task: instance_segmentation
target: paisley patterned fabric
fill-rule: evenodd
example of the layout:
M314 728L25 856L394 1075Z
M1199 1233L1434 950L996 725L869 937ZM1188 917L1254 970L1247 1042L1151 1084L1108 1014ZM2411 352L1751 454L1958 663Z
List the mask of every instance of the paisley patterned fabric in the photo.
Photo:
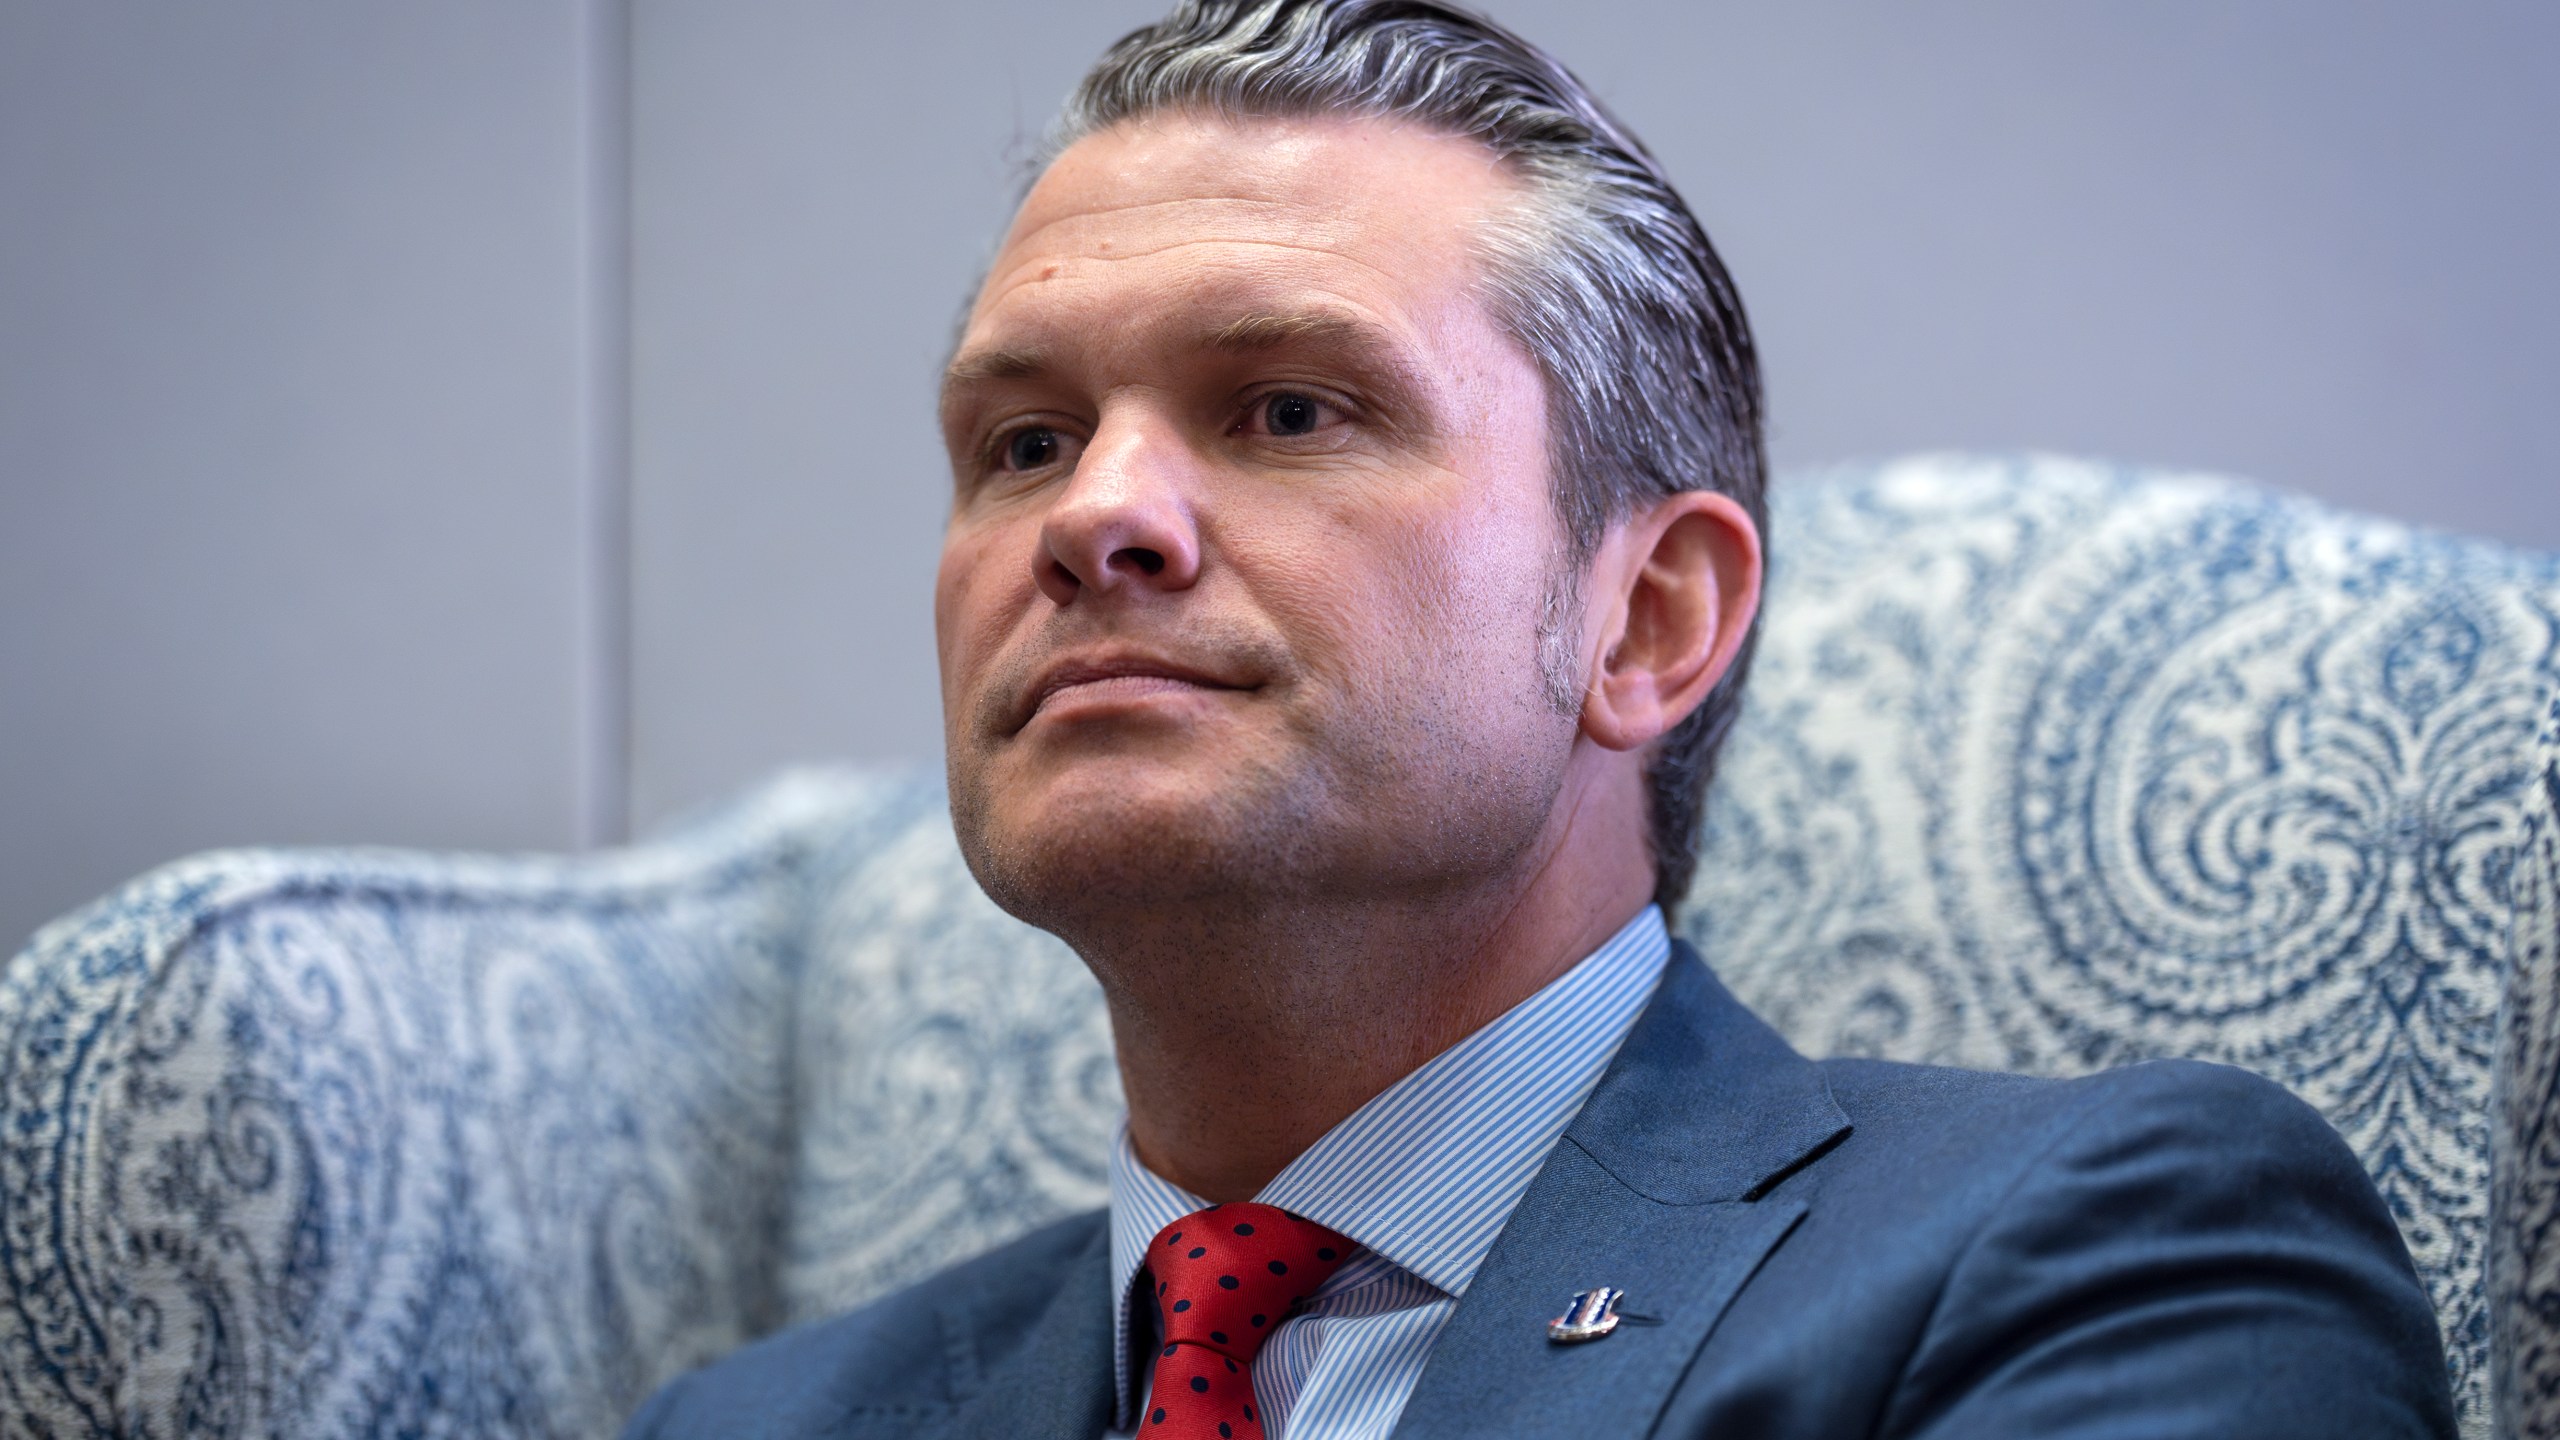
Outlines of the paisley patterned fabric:
M832 1313L1102 1197L1117 1087L1098 993L1069 952L995 911L967 876L929 776L800 774L669 840L583 861L246 852L186 861L50 928L0 976L0 1430L43 1436L599 1434L659 1380L766 1328ZM2560 1434L2560 1146L2543 1124L2560 1077L2560 710L2560 563L2337 514L2229 484L2038 459L1928 458L1782 483L1768 636L1711 815L1698 883L1678 922L1740 993L1807 1049L2063 1073L2171 1053L2232 1061L2286 1082L2339 1124L2388 1196L2438 1303L2467 1435L2508 1434Z
M2535 734L2560 678L2560 565L2203 480L2127 474L2053 461L1919 462L1799 486L1776 532L1772 622L1747 727L1735 736L1684 928L1739 993L1805 1049L2059 1074L2173 1054L2243 1065L2288 1085L2328 1116L2364 1159L2398 1219L2437 1303L2467 1434L2488 1433L2486 1305L2491 1066Z
M665 1376L776 1325L793 1086L785 1045L819 844L859 844L861 783L788 786L684 842L587 860L454 860L387 854L220 853L167 868L39 934L0 979L0 1430L10 1437L589 1436L605 1433Z
M2500 1433L2523 1440L2560 1436L2560 1114L2555 1114L2555 1097L2560 1097L2560 696L2545 713L2537 770L2528 787L2526 823L2517 877L2505 1014L2500 1032L2493 1145L2492 1243L2489 1292L2496 1413Z

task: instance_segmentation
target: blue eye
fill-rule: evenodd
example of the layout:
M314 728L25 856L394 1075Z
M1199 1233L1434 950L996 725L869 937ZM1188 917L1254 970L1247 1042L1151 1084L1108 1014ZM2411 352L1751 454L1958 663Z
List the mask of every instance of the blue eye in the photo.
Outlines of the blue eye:
M1016 433L1008 439L1006 446L1006 460L1009 467L1016 470L1034 470L1055 462L1059 456L1061 448L1057 432L1044 428L1029 428Z
M1321 414L1318 403L1302 395L1280 394L1270 397L1265 403L1265 422L1271 433L1277 436L1295 436L1310 433L1316 426Z

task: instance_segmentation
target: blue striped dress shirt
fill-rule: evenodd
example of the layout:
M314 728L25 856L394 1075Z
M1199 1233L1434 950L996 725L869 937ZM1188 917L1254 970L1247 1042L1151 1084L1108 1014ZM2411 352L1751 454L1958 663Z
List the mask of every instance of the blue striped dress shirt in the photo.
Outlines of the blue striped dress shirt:
M1389 1087L1314 1143L1254 1197L1341 1232L1361 1247L1265 1344L1252 1374L1270 1440L1384 1440L1395 1425L1438 1337L1530 1182L1613 1058L1660 979L1670 948L1662 913L1650 905L1589 956L1523 1002ZM1115 1435L1131 1436L1145 1402L1129 1358L1133 1282L1156 1233L1207 1202L1152 1173L1137 1158L1123 1124L1110 1166L1111 1258L1115 1287L1119 1402Z

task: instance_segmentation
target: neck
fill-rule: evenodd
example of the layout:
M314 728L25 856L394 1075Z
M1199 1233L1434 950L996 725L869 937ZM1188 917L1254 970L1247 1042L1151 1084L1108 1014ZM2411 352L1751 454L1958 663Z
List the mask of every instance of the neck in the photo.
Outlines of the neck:
M1651 900L1651 857L1611 785L1571 790L1526 863L1497 878L1448 894L1336 907L1305 895L1206 914L1171 915L1137 933L1116 932L1106 950L1078 943L1105 985L1137 1154L1155 1172L1214 1203L1248 1199L1305 1149L1377 1094L1545 986L1605 942ZM1213 998L1204 999L1203 976L1218 976Z

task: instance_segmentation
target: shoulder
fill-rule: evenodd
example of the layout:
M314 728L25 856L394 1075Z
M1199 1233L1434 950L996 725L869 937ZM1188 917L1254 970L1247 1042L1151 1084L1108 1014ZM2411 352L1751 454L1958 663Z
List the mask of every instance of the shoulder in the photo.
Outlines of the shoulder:
M2075 1413L2130 1415L2207 1396L2235 1433L2442 1434L2451 1426L2436 1319L2390 1212L2353 1152L2322 1116L2283 1087L2239 1068L2160 1060L2060 1081L1862 1062L1825 1062L1830 1086L1865 1148L1826 1183L1857 1228L1929 1236L1929 1255L1911 1255L1918 1330L1909 1343L1888 1433L2028 1434L2020 1415Z
M2111 1112L2219 1111L2234 1106L2259 1121L2290 1132L2307 1124L2327 1133L2326 1121L2282 1085L2238 1067L2192 1060L2151 1060L2064 1079L1878 1060L1835 1058L1815 1062L1830 1090L1854 1120L1892 1121L1901 1115L1927 1115L1934 1124L1973 1116L1978 1122L2006 1124L2031 1117L2064 1124Z
M632 1418L624 1440L672 1440L687 1436L788 1437L836 1434L850 1417L922 1420L948 1415L984 1367L1010 1350L1058 1293L1060 1274L1097 1242L1105 1223L1104 1211L1069 1217L848 1313L776 1333L667 1384Z
M2186 1229L2262 1233L2272 1226L2328 1236L2415 1282L2400 1233L2358 1158L2324 1117L2281 1085L2238 1067L2163 1059L2061 1080L1869 1061L1822 1061L1826 1084L1852 1126L1821 1185L1836 1200L1866 1195L1896 1214L1925 1203L1945 1226L2016 1226L2047 1218L2057 1225L2085 1229L2098 1219L2123 1236Z
M1826 1083L1861 1138L1877 1151L1927 1151L1926 1158L2021 1181L2029 1170L2053 1165L2131 1167L2125 1177L2208 1164L2215 1175L2289 1173L2320 1187L2369 1194L2370 1181L2343 1139L2318 1112L2283 1086L2237 1067L2187 1060L2148 1061L2065 1080L1864 1060L1820 1061Z

